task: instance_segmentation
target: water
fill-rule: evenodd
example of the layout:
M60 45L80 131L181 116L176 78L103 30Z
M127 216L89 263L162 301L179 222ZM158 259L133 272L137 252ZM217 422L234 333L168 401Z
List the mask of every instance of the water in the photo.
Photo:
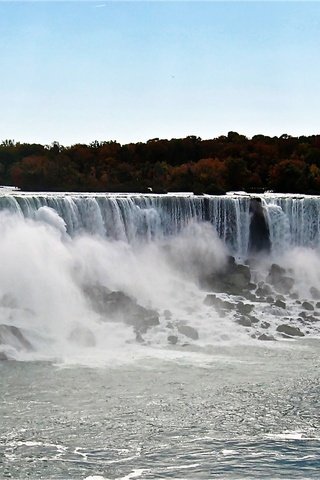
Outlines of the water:
M174 478L318 478L320 437L319 404L319 342L306 343L302 342L297 345L273 350L261 348L219 348L207 353L206 358L193 360L192 355L176 361L160 361L146 357L144 361L116 368L91 369L78 367L60 368L44 363L1 363L1 416L2 420L0 449L2 460L0 468L1 478L17 478L84 479L93 476L110 479L129 478Z
M319 406L320 274L318 197L262 195L272 246L270 254L251 260L250 269L241 266L248 255L250 215L248 195L219 197L64 194L32 194L20 192L5 192L0 195L0 358L8 360L0 361L0 478L66 479L101 480L107 479L318 478L320 435ZM229 254L234 254L240 266L229 267ZM294 327L294 335L282 333L282 325Z

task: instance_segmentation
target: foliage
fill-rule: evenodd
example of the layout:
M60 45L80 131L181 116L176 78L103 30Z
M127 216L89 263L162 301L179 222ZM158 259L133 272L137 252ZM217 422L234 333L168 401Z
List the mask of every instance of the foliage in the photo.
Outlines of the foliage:
M305 193L320 193L320 135L293 137L286 134L276 137L256 135L250 139L235 132L229 132L226 136L205 140L195 136L170 140L155 138L145 143L140 142L121 145L115 141L94 141L88 145L79 143L66 148L57 142L47 145L21 143L6 139L0 145L0 182L4 185L14 185L24 190L79 191L134 191L147 192L151 189L156 192L173 191L192 191L196 193L220 194L228 190L260 191L271 189L280 192Z

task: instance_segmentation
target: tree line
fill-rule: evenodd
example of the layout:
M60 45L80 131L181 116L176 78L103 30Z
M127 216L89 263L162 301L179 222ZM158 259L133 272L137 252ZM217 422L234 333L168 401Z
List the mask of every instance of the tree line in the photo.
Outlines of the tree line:
M65 147L56 142L49 145L22 143L4 139L0 145L0 185L12 185L28 191L148 192L187 191L197 193L220 194L232 190L244 190L250 192L269 190L286 193L320 193L320 135L294 137L286 134L276 137L257 135L249 138L236 132L230 132L225 136L220 136L214 139L204 140L196 136L188 136L184 138L163 139L155 138L145 142L131 143L123 145L115 141L95 141L89 144L77 144Z

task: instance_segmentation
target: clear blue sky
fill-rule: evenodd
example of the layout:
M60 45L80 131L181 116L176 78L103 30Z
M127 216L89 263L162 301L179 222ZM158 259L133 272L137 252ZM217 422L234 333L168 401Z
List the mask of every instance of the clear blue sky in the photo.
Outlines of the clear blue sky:
M320 133L320 2L110 2L97 0L88 2L0 2L0 140L9 138L18 141L49 143L56 140L65 145L96 140L117 140L122 143L141 141L156 137L167 138L197 135L203 138L213 138L232 130L250 136L255 134L278 135L285 133L296 135Z

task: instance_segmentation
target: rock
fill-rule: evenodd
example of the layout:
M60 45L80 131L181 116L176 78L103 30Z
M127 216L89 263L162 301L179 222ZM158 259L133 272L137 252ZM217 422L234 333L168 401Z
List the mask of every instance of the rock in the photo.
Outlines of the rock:
M249 252L254 255L261 252L269 253L271 247L270 234L268 224L262 202L260 198L252 198L250 201L250 209L251 217L249 231Z
M3 352L0 352L0 361L4 361L8 360L8 359L7 355Z
M232 310L236 307L235 306L234 304L228 301L226 301L218 297L214 294L208 294L205 299L204 302L205 305L212 306L216 307L218 311L221 310Z
M294 327L290 325L284 324L280 325L275 329L279 332L289 336L298 336L302 337L305 336L303 332L297 327Z
M252 322L250 318L242 315L235 321L240 325L241 325L245 327L250 327L252 326Z
M239 313L243 315L249 315L252 311L254 307L253 305L244 303L240 301L236 305L236 307Z
M272 335L262 334L258 337L258 340L265 341L275 341L275 339Z
M286 303L279 299L277 299L274 304L277 307L284 309L286 309Z
M260 283L255 293L256 293L256 295L261 297L266 297L272 294L272 289L270 286L270 285L260 282Z
M310 311L314 310L314 306L309 302L308 301L304 301L301 306L306 310Z
M290 297L295 300L296 300L300 297L299 296L297 292L292 292L294 293L290 293Z
M145 333L148 328L159 325L160 322L158 313L154 310L143 307L137 303L135 299L132 298L120 291L111 291L105 287L98 285L86 289L85 292L93 308L107 320L121 321L129 325L133 326L136 332Z
M251 315L247 317L250 319L251 323L259 323L258 317L257 319L255 316Z
M178 323L177 328L178 332L194 340L198 340L199 339L199 335L196 329L190 326L180 323Z
M176 345L178 341L178 337L175 335L169 335L167 338L169 344L174 345Z
M248 266L236 263L233 257L229 257L228 263L224 271L211 275L205 279L204 284L208 287L212 289L217 292L224 292L237 295L241 294L245 291L255 288L255 285L250 282L251 276L250 270Z
M281 282L279 283L281 284L277 284L277 287L280 292L287 294L290 292L294 285L294 279L286 276L287 277L283 277Z
M270 283L278 282L285 274L286 273L285 269L276 264L272 264L270 268L269 273L267 279L268 279L267 282Z
M144 343L144 340L140 332L138 330L136 333L136 342L141 344Z
M261 323L261 328L266 329L268 329L270 327L270 323L265 321Z
M165 319L168 320L170 320L172 317L172 312L171 314L170 310L166 309L167 310L164 310L163 314Z
M12 346L18 350L26 350L30 351L34 349L31 344L24 336L21 330L14 326L4 324L0 326L0 345L2 344L6 345L7 344Z
M316 308L320 308L320 302L317 302L316 304Z
M83 287L83 291L85 295L90 302L95 311L102 314L105 312L105 307L108 303L109 295L111 292L107 287L100 285L87 285Z
M285 302L286 299L285 298L283 295L277 295L276 299L281 301Z
M83 347L92 347L96 345L96 343L94 335L88 328L82 326L78 326L72 330L68 338L73 343L75 343Z
M271 304L275 301L273 297L269 296L266 298L266 302L267 302Z
M285 275L286 271L283 268L276 264L272 264L268 275L266 279L267 283L269 283L274 286L275 289L280 292L285 294L289 294L294 285L294 279Z
M313 315L308 315L303 319L307 322L313 323L318 322L319 322L319 318L318 318Z
M311 287L310 289L310 293L313 299L315 300L319 300L320 298L320 290L315 287Z

